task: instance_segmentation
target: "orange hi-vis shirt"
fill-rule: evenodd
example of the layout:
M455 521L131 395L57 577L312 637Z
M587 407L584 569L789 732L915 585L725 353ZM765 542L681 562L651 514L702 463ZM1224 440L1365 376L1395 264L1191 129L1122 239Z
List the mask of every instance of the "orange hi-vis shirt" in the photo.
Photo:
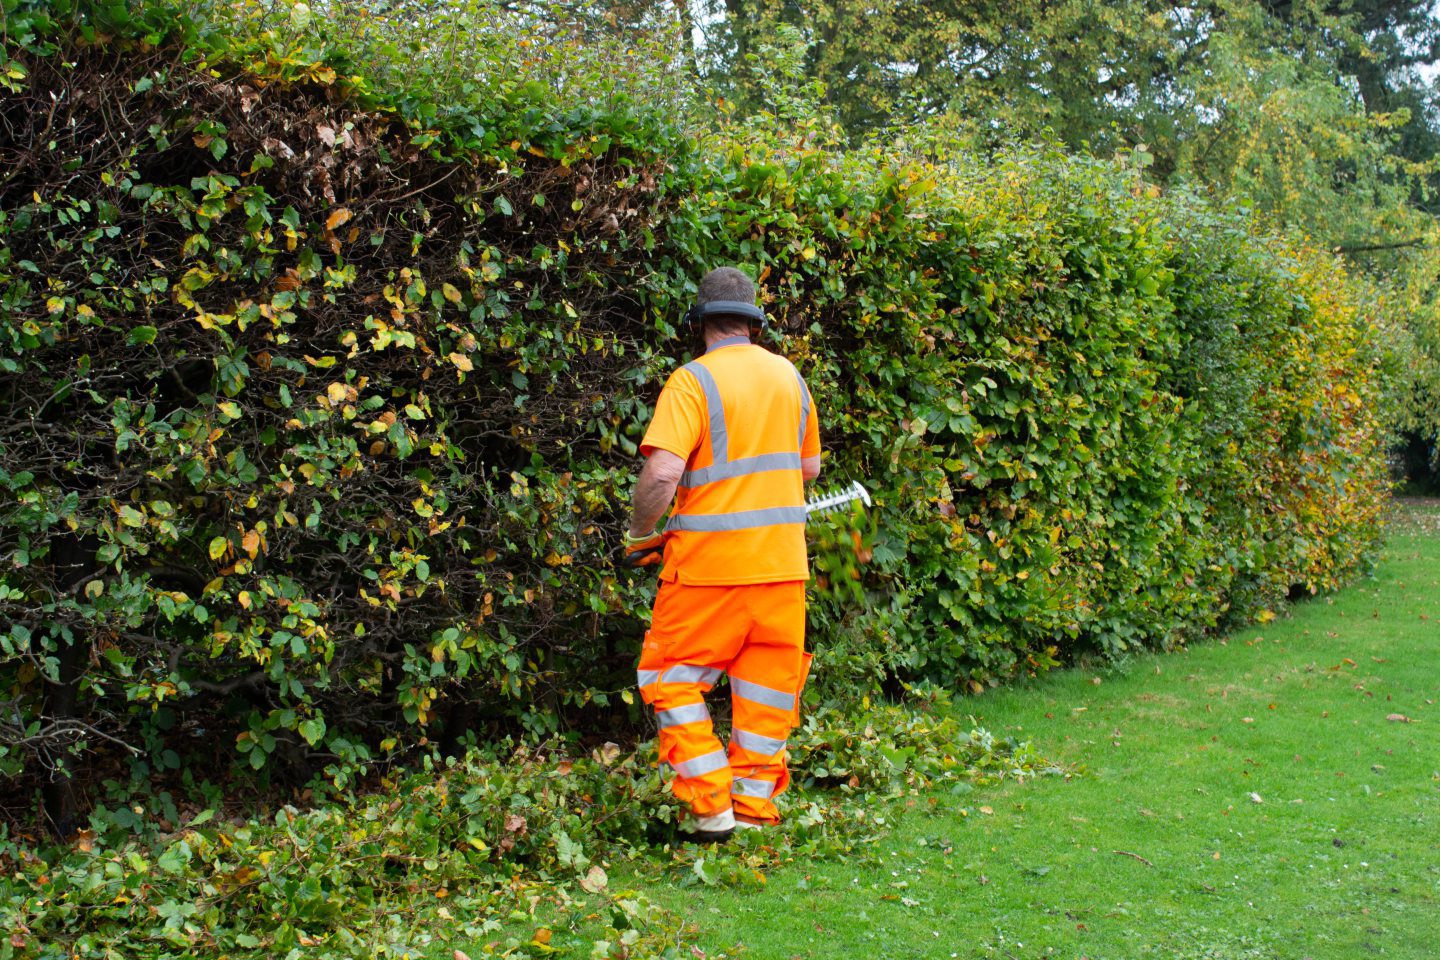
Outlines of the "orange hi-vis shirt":
M805 580L809 575L804 534L805 513L801 459L820 454L818 421L804 380L790 361L738 336L713 345L704 356L678 369L667 381L640 449L646 457L659 448L685 459L686 467L665 533L663 580L698 585L737 585Z

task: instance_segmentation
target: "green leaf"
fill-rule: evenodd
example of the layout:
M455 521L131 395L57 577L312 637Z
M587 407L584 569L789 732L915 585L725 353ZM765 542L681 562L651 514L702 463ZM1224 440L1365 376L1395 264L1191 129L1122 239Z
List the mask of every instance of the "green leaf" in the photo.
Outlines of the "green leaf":
M325 733L326 727L323 718L317 717L300 722L297 729L311 746L315 746L320 743Z
M132 345L146 345L155 343L158 331L156 327L147 325L141 325L132 329L128 337L128 343Z

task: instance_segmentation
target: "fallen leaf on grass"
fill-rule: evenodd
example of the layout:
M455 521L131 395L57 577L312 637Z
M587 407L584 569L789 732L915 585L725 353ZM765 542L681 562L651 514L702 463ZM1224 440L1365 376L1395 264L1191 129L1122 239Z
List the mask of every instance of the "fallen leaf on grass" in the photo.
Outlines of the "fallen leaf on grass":
M606 873L599 865L591 867L584 878L579 881L581 888L590 893L597 894L604 890L608 884L608 878Z
M1248 795L1251 801L1256 804L1260 804L1264 803L1263 798L1256 792L1252 792Z
M1386 717L1387 721L1408 723L1415 722L1410 718L1404 714L1396 713L1391 713Z

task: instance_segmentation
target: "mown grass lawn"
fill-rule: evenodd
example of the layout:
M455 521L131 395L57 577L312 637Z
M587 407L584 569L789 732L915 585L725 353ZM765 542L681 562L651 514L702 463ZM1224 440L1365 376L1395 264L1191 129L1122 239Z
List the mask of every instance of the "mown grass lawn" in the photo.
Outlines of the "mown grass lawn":
M1440 509L1412 504L1376 574L1336 596L1302 601L1280 619L1182 653L1138 657L1119 668L1072 670L960 704L981 726L1030 738L1075 775L964 793L916 796L869 858L789 863L770 872L762 889L682 885L617 870L612 885L632 884L694 923L681 945L694 956L784 958L1166 958L1230 960L1440 957L1440 538Z

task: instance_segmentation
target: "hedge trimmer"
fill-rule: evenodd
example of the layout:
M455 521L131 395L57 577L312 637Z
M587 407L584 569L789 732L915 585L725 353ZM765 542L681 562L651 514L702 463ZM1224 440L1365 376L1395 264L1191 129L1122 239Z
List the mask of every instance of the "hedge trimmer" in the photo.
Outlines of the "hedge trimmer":
M826 495L817 495L806 502L806 517L821 516L830 513L847 504L861 501L866 508L873 505L867 490L858 482L853 482L849 488Z
M873 504L867 490L856 481L847 489L816 497L807 502L807 537L816 575L814 585L817 590L837 598L847 597L856 601L863 601L861 568L871 560L877 528L876 519L866 511Z

